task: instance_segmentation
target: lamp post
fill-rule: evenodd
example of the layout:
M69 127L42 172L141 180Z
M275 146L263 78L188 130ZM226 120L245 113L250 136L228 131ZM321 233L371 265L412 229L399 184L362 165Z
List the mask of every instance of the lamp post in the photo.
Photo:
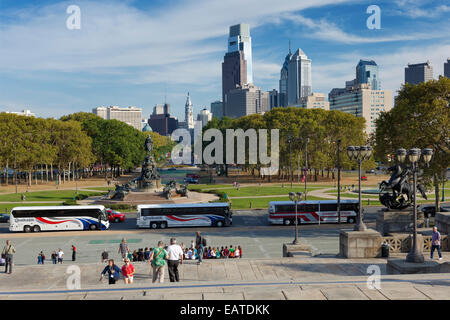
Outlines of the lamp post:
M411 170L413 174L413 194L412 192L413 200L413 241L411 249L406 258L406 262L419 263L424 262L424 258L423 254L419 250L419 245L417 242L417 207L416 203L417 181L417 173L419 170L419 162L421 158L428 167L433 154L433 149L427 148L421 150L417 148L412 148L407 151L402 148L397 150L397 161L403 163L406 159L406 155L411 165Z
M290 192L289 195L290 200L295 202L295 238L293 242L293 244L298 244L298 205L298 201L301 200L302 194L301 192L293 193L295 192Z
M294 139L292 135L289 135L287 141L289 145L289 167L290 165L289 174L289 178L291 182L291 188L293 187L293 183L292 178L293 178L292 167L292 151L291 146L293 142Z
M308 161L308 155L307 150L308 144L310 141L310 139L308 138L306 138L305 151L305 186L304 190L305 200L307 200L307 179Z
M363 221L363 214L361 198L361 165L363 161L367 160L371 157L372 153L372 146L349 146L347 149L347 154L350 160L356 160L358 163L358 184L359 188L358 192L359 208L357 223L354 227L354 231L363 231L367 230L367 228Z
M338 219L338 223L341 223L341 219L340 202L340 160L340 149L341 139L338 139L337 142L337 167L338 171L337 184L338 189L337 194L337 207Z

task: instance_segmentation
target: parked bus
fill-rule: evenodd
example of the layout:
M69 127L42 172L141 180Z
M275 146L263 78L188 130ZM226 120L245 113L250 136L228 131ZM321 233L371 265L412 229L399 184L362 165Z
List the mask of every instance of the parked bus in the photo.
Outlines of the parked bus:
M100 205L90 205L88 206L42 206L16 207L11 210L10 217L10 226L8 230L22 232L57 231L62 230L66 231L71 230L105 230L109 228L109 223L104 206Z
M337 200L312 200L310 201L300 201L297 205L297 214L298 224L325 223L338 223ZM272 224L279 224L290 225L295 224L295 202L291 201L273 201L269 203L268 214L268 221ZM358 200L341 200L340 205L341 216L340 223L355 223L359 205Z
M211 226L221 227L226 226L230 226L232 223L232 213L228 203L199 203L195 204L163 204L141 205L137 205L137 228L150 228L155 229L159 228L163 229L169 227Z

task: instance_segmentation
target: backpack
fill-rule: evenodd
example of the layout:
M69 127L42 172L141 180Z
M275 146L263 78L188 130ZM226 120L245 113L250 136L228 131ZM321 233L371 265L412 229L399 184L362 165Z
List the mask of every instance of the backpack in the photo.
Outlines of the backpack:
M204 248L205 247L207 246L207 242L206 238L202 237L201 242Z

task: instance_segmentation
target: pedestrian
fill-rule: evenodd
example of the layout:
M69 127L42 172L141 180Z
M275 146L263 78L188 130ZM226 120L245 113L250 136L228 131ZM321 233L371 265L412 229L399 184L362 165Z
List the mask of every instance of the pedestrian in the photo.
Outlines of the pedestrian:
M2 252L2 256L5 260L5 273L7 273L11 274L12 273L13 259L13 253L14 255L16 251L15 249L12 245L10 240L7 240ZM9 268L9 273L8 271L8 266Z
M144 260L147 261L149 260L151 252L150 251L147 246L144 250Z
M108 262L108 265L106 266L101 274L100 282L103 278L106 273L108 273L108 280L109 284L115 284L116 281L119 280L121 271L119 267L118 266L114 264L114 260L112 259L111 258Z
M177 243L176 245L176 240L177 239L173 238L169 240L171 244L167 249L168 257L168 269L170 282L179 282L179 273L178 268L179 264L183 264L183 251L181 247Z
M191 243L190 248L193 249L195 248L195 241L193 240L191 240Z
M235 258L240 258L240 252L239 245L235 250Z
M199 261L198 262L199 266L202 262L204 246L205 248L207 244L206 242L206 239L202 236L201 235L200 231L197 231L196 235L196 239L195 241L198 257Z
M62 264L63 262L63 257L64 253L60 247L57 253L58 261L59 264Z
M56 251L53 251L51 255L52 262L53 264L57 264L57 256Z
M441 236L439 232L438 231L436 226L433 227L432 240L432 245L430 259L433 259L433 255L436 248L437 249L439 257L439 260L442 260L442 255L440 245Z
M230 251L229 256L230 258L234 258L235 256L235 250L231 244L230 246L229 253Z
M103 252L101 254L101 262L103 263L107 261L108 259L109 254L108 253L107 249L105 248Z
M124 283L126 284L130 284L133 283L133 277L135 272L135 268L134 267L130 262L131 261L127 258L125 258L125 263L123 267L122 268L122 274L124 279Z
M240 258L242 258L243 255L241 246L238 246L238 249L240 254Z
M43 251L41 251L38 256L38 264L44 264L45 258L45 254L44 256Z
M229 252L230 254L228 247L226 246L223 252L223 256L224 258L228 258L229 256Z
M216 251L214 247L213 247L210 252L211 259L215 259L216 257Z
M76 261L76 248L73 244L72 247L72 261Z
M150 258L149 263L151 263L153 269L153 273L152 282L155 283L158 278L160 283L164 283L164 267L166 262L165 261L167 257L167 252L163 247L163 242L158 240L158 244L157 248L154 248L151 254Z
M221 257L221 252L219 248L217 247L216 251L215 249L216 255L216 259L220 259Z
M130 251L128 247L128 245L125 238L123 238L119 246L118 254L119 253L120 253L122 257L123 261L126 257L127 259L127 255Z

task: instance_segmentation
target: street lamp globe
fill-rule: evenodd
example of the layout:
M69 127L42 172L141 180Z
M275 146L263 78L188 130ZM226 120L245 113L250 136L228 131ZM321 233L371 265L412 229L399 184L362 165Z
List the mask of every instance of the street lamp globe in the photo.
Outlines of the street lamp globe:
M422 150L422 154L424 161L427 165L429 164L433 155L433 150L429 148L426 148Z
M421 153L421 150L417 148L413 148L408 150L408 160L412 163L417 163L419 161Z
M289 192L289 199L292 201L296 200L295 199L295 193L293 192Z
M347 147L347 154L350 160L353 160L353 156L355 148L354 146L351 146Z
M296 193L299 200L300 199L302 198L302 192L298 192Z
M407 153L406 149L401 148L399 149L398 149L396 153L397 161L401 163L403 163L405 161Z

